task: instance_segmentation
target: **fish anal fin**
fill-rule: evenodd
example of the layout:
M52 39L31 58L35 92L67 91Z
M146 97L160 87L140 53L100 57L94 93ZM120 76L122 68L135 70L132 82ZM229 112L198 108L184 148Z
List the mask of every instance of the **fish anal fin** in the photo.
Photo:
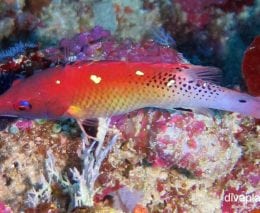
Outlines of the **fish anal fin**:
M191 112L193 110L186 108L177 107L175 108L173 109L175 110L188 112Z
M200 107L199 109L199 107L195 108L189 108L177 107L172 109L185 112L192 112L197 114L201 114L206 116L209 117L214 117L215 115L215 114L214 110L208 108L204 108Z

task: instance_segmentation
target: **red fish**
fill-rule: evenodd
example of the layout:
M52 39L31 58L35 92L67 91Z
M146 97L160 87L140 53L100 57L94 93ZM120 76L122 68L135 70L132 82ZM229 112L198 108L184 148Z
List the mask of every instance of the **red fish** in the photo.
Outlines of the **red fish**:
M138 109L146 107L154 107L166 109L171 109L180 107L185 108L210 108L235 112L260 118L260 99L249 95L218 86L212 82L218 78L220 73L219 69L212 67L207 67L185 64L152 63L130 62L85 62L72 65L68 65L63 68L51 68L41 72L19 82L15 82L11 88L0 97L0 115L7 115L31 118L48 118L73 117L78 120L82 120L90 118L105 117L122 114Z

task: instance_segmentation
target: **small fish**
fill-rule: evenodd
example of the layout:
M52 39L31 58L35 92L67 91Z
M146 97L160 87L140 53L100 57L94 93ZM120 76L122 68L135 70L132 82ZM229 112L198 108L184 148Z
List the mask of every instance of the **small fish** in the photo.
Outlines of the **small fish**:
M62 67L50 68L25 79L14 82L10 89L0 96L0 115L24 117L27 118L42 118L55 119L63 117L72 117L81 121L88 119L103 117L110 117L116 115L124 114L137 109L148 107L153 107L165 109L182 108L210 108L240 113L246 115L250 115L256 118L260 118L260 101L259 97L253 97L249 95L221 87L213 82L219 80L221 71L217 68L200 66L189 64L152 63L136 62L109 62L82 62Z

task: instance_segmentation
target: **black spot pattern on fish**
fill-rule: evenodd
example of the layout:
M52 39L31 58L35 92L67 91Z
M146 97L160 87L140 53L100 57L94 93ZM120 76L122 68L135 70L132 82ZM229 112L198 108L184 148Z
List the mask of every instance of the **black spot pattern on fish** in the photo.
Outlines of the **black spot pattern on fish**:
M177 67L176 70L177 72L181 72L183 70L179 67Z
M153 76L147 81L146 86L156 88L161 91L155 94L157 98L166 98L176 102L176 103L180 100L180 96L184 98L187 102L190 98L191 101L201 100L210 101L215 101L220 94L225 91L219 86L213 83L209 82L199 79L191 79L187 77L182 75L181 71L186 71L182 69L189 69L189 67L185 67L180 67L173 72L165 72L157 73ZM176 100L173 99L176 98Z
M222 88L214 84L200 80L188 80L187 82L186 78L182 78L178 76L178 80L177 84L180 86L178 90L179 90L179 92L183 93L183 96L187 96L189 98L197 99L201 100L203 99L207 101L216 99L219 94L224 91Z

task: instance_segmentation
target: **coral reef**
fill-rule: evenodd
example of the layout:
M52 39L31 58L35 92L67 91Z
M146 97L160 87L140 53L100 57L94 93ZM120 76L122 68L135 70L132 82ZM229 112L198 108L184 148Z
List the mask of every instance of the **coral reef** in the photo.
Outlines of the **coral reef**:
M79 25L78 23L79 19L73 4L67 1L53 1L48 7L44 7L41 14L41 22L43 23L43 27L39 28L37 32L42 41L46 41L49 43L53 42L56 45L57 41L65 37L71 36L77 32L79 32Z
M23 0L12 1L6 0L4 0L0 2L0 30L1 28L0 35L0 41L3 40L7 41L8 40L12 41L12 38L17 37L22 37L20 33L20 31L26 32L25 34L29 35L28 34L28 30L32 30L37 24L37 18L29 13L28 14L25 10L25 1ZM5 41L3 44L1 41L0 46L4 45L5 47Z
M155 109L143 109L112 118L108 131L104 131L103 140L95 141L82 141L80 137L81 131L74 119L63 119L55 121L0 118L0 212L135 212L258 212L260 207L259 198L259 158L260 124L258 120L233 113L209 112L200 113L180 111L162 111ZM259 54L257 48L260 29L259 19L260 9L260 0L245 0L241 1L221 0L182 1L156 0L103 0L99 1L89 0L40 0L36 2L31 0L2 0L0 4L0 93L4 93L13 83L50 67L59 66L86 60L111 60L161 62L173 63L187 62L183 55L192 63L206 65L214 65L223 69L225 85L232 87L239 85L239 90L244 90L240 68L244 53L243 72L249 92L259 97L259 87L257 59Z
M118 24L115 12L114 11L114 7L112 3L112 1L102 1L97 3L93 6L93 10L94 20L95 25L100 26L114 33L116 30L118 26ZM100 11L103 11L101 14Z
M0 212L7 213L12 213L12 211L10 207L1 202L0 203Z
M101 1L87 0L80 0L76 2L66 0L58 1L42 0L36 4L32 1L26 1L26 5L24 1L17 1L17 3L5 1L0 5L0 11L2 8L3 14L3 18L0 17L0 27L1 31L0 36L0 41L10 35L20 38L24 40L29 37L33 38L45 45L55 44L61 39L65 37L70 37L77 33L87 30L97 25L101 26L108 30L109 30L119 38L130 38L136 41L140 41L143 37L152 27L160 25L160 16L159 7L145 8L145 3L139 0L131 1L126 0L122 1L112 0ZM22 30L22 34L17 33Z
M3 19L0 22L0 32L1 32L0 36L0 40L2 40L2 39L7 37L11 34L14 29L14 20L11 18L7 17Z
M171 49L167 42L167 46L163 46L160 44L151 40L152 41L145 41L137 43L129 39L122 42L116 41L114 36L111 35L110 32L100 27L96 27L89 31L84 32L78 34L71 38L68 38L61 40L58 48L53 47L47 48L43 51L46 58L53 61L53 63L61 62L65 63L69 62L85 60L109 60L138 61L161 62L184 62L185 60L182 55L182 54L173 49Z
M159 19L160 21L160 16L158 7L149 8L145 9L143 7L144 2L142 1L136 0L130 1L126 0L120 1L122 0L113 0L113 1L118 22L118 28L116 34L117 32L118 37L126 39L127 38L131 38L135 40L136 41L140 41L147 32L149 30L153 27L159 26L160 24ZM152 1L150 2L154 2L156 1Z
M238 145L238 142L235 138L234 134L241 129L239 126L240 118L233 117L229 117L232 123L228 122L229 118L225 118L222 122L211 117L189 113L185 114L177 114L162 113L157 111L139 112L134 117L128 116L127 122L120 122L118 128L122 130L123 137L126 141L130 140L134 145L135 149L139 150L149 163L156 167L171 168L175 168L187 173L190 177L203 178L213 182L230 173L236 163L241 156L241 149ZM124 125L128 122L128 126Z
M39 124L35 122L29 124L29 128L25 128L20 122L27 123L25 127L28 127L28 122L20 120L13 125L19 125L19 131L10 133L8 128L4 131L1 132L0 141L1 152L0 156L1 162L1 175L0 200L5 201L10 204L13 210L17 211L23 209L26 193L32 186L32 184L37 183L40 179L43 168L43 164L45 157L46 150L52 149L54 154L59 155L59 161L57 166L67 165L66 161L69 159L73 159L77 158L77 150L80 144L80 139L68 139L64 134L57 135L52 132L52 122L47 122L43 124ZM72 162L75 167L74 160L73 162ZM24 127L20 128L20 126Z
M37 184L41 187L32 189L28 194L27 205L31 210L36 209L42 204L46 203L50 203L53 199L51 195L52 193L52 185L58 184L64 194L68 194L70 201L68 211L71 211L76 208L93 207L94 205L94 196L97 190L95 187L95 183L100 173L100 168L104 160L113 147L117 140L117 135L114 135L107 146L103 147L105 141L105 137L107 133L107 129L106 129L100 137L102 138L98 141L94 141L90 146L88 139L84 137L82 140L82 146L79 157L83 161L82 166L82 173L80 173L76 167L70 170L71 178L64 176L60 175L55 166L55 160L53 155L50 149L47 153L47 158L45 164L47 176L47 180L43 176L41 182ZM105 128L109 128L108 127L110 120L109 118L106 122L107 123Z
M206 178L213 181L224 176L230 172L241 155L241 149L238 147L237 142L234 137L232 139L232 131L224 124L220 125L211 118L206 117L199 115L173 115L168 118L166 125L165 118L160 118L154 125L157 130L155 138L150 139L150 141L155 141L151 145L155 147L154 160L153 164L160 166L169 167L175 166L181 169L185 169L193 175L197 177ZM155 126L158 121L159 125ZM232 128L236 128L236 126L232 126Z
M1 182L6 184L1 186L1 200L7 203L15 210L25 209L25 192L29 191L31 202L37 203L35 195L41 194L42 201L48 202L30 206L36 208L58 209L63 212L67 209L68 199L72 200L64 190L59 183L66 183L76 190L84 190L87 184L82 174L96 174L95 189L97 189L93 204L96 212L105 209L131 209L143 208L146 212L165 211L198 211L202 212L233 209L239 204L226 201L224 196L231 196L231 194L258 195L257 187L259 180L257 173L257 162L259 151L258 143L260 135L260 129L253 119L242 117L236 114L227 114L221 118L215 118L203 115L199 115L188 112L182 113L172 113L153 110L141 110L128 115L112 118L111 125L112 131L108 132L105 144L109 141L115 130L120 137L107 158L91 158L91 151L95 146L95 142L83 152L85 164L81 168L91 168L91 160L98 159L100 171L79 173L77 169L72 169L65 180L60 174L72 167L80 168L80 159L77 154L80 147L80 138L75 139L68 137L66 132L53 133L53 123L39 121L31 123L21 120L17 121L15 125L19 127L19 131L11 134L7 131L1 132L1 150ZM57 159L54 167L52 155L48 154L46 180L42 178L45 154L49 149L53 150L53 155ZM258 203L248 204L244 209L251 210L258 207ZM127 201L117 196L134 197ZM32 185L36 187L34 192L29 190ZM208 200L205 206L204 200ZM28 212L33 210L28 208ZM78 177L72 182L73 178Z

